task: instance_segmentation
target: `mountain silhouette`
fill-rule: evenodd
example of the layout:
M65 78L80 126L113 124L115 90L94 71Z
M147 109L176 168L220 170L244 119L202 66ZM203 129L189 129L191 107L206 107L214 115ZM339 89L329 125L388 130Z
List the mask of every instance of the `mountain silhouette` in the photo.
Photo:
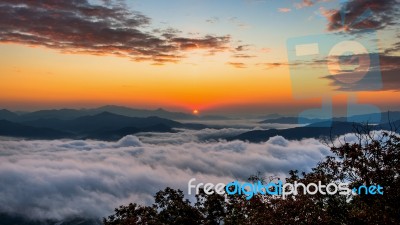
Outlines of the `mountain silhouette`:
M342 122L371 123L376 123L376 120L379 120L379 123L384 124L382 123L387 123L390 121L395 121L400 120L400 112L383 112L381 113L377 113L357 115L346 117L333 117L330 121ZM280 117L278 118L273 118L260 121L259 123L267 123L290 124L309 124L316 123L328 120L324 119L316 118L294 117Z
M292 140L299 140L305 138L336 137L334 136L342 135L348 133L353 132L355 126L359 126L360 124L345 122L334 122L329 126L322 126L323 124L319 123L308 125L310 126L292 128L279 130L278 129L260 130L251 131L243 133L234 137L229 138L229 140L240 140L252 142L262 142L266 141L270 138L276 136L282 136L287 139Z
M183 125L180 123L172 120L155 117L140 118L117 115L109 112L103 112L93 116L88 116L80 117L76 119L68 121L65 125L64 129L77 132L82 132L104 130L113 130L120 129L125 127L129 127L144 128L161 124L171 127L180 127Z
M107 112L101 112L101 113L94 115L80 117L73 119L42 118L30 121L16 122L5 120L1 120L0 127L0 135L13 137L38 138L46 139L65 138L86 139L86 138L106 140L117 140L127 135L142 132L173 132L173 128L202 129L206 126L199 124L185 124L171 120L153 116L144 118L123 116Z
M321 119L312 119L300 117L281 117L273 119L268 119L258 122L261 123L270 123L287 124L298 124L301 122L306 124L310 123L314 123L324 121Z
M108 106L104 106L94 109L88 110L89 112L94 113L104 112L104 111L108 112L125 116L134 117L149 117L153 116L158 117L169 119L182 120L194 119L198 119L198 117L194 115L184 113L180 112L173 112L167 111L161 108L154 110L136 109L120 106L110 105L106 105Z
M23 137L23 138L46 139L50 139L69 138L73 136L71 133L57 130L48 128L40 128L23 125L5 120L0 120L0 136Z
M18 117L18 115L17 114L5 109L1 109L3 110L0 110L0 119L12 121L16 120Z
M191 114L180 112L173 112L165 110L161 108L153 110L142 109L138 109L120 106L110 105L89 109L58 109L42 110L31 112L22 112L17 114L9 111L5 109L0 110L0 119L8 120L14 122L23 122L36 120L41 119L54 119L69 120L74 119L85 116L92 116L103 112L107 112L123 116L144 118L153 116L167 119L176 120L224 120L229 118L224 116L210 115L198 116Z
M321 122L315 123L302 127L298 127L280 130L276 129L262 130L258 130L246 132L236 136L230 138L227 140L240 140L252 142L265 142L270 138L276 136L282 136L287 139L292 140L299 140L305 138L319 138L323 137L328 138L332 138L349 133L355 132L356 128L364 127L366 125L363 123L348 122L334 121L325 121ZM374 125L369 125L370 130L385 130L399 132L400 130L400 120L398 120L393 122Z
M85 110L65 109L61 109L57 110L41 110L33 112L22 114L15 120L19 122L24 121L28 121L40 119L60 119L65 120L74 119L82 116L89 115Z
M182 123L171 119L163 118L157 116L137 117L126 116L120 114L132 114L144 116L149 110L139 110L116 106L106 106L94 109L87 109L77 110L71 109L49 110L42 110L21 115L5 110L0 110L0 135L5 136L38 139L52 139L63 138L82 139L117 140L127 135L143 132L175 132L174 128L196 129L213 128L218 129L223 127L199 124L200 123ZM353 122L347 122L348 120L361 121L376 117L381 116L383 122L379 125L374 126L374 129L391 129L394 127L400 127L400 112L390 112L392 113L371 114L349 117L351 118L334 118L334 121L324 121L320 119L308 119L309 125L301 127L280 130L276 129L264 130L257 130L243 133L226 139L231 140L243 140L253 142L259 142L266 141L271 137L279 135L289 139L316 138L323 136L327 137L340 135L354 131L354 126L360 124ZM262 121L259 123L298 123L298 117L281 117ZM168 117L193 118L193 115L186 117L184 113L179 113L169 112L162 109L150 110L154 114L161 115L170 115ZM215 118L220 119L223 117L205 117L210 119ZM115 113L107 111L100 111L105 109L114 111ZM390 123L387 121L394 121L396 118L396 122ZM301 118L304 121L308 118ZM222 140L227 137L221 137Z
M174 132L172 128L166 125L162 124L158 124L156 125L143 128L131 127L125 127L120 129L103 131L91 132L87 137L86 135L85 139L94 139L110 141L115 141L119 140L125 136L134 134L142 132Z

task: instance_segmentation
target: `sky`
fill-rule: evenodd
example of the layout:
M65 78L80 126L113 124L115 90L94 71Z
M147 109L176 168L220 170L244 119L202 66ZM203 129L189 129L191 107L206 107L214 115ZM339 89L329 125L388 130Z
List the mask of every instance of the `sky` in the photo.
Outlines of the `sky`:
M140 108L161 108L191 112L196 109L201 113L270 113L295 114L308 109L333 104L333 111L340 113L348 111L349 105L362 104L372 105L383 111L400 109L399 98L400 47L399 4L399 0L355 0L341 1L319 0L217 0L145 0L120 1L108 0L37 1L17 0L1 0L0 6L0 108L15 110L30 110L54 108L86 108L112 104ZM299 54L302 48L307 54ZM316 43L318 52L313 52Z

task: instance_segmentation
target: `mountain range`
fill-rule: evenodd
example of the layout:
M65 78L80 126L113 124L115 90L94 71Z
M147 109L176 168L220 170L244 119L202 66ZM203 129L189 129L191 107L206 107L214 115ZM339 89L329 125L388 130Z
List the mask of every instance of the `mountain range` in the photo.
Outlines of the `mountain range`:
M146 117L132 117L120 115L109 112L103 112L93 115L86 115L78 117L80 111L70 110L53 110L36 112L25 115L18 115L6 110L1 110L0 115L0 136L18 137L36 139L57 139L61 138L82 139L86 139L117 140L129 134L133 134L141 132L173 132L173 128L202 129L206 127L200 124L182 123L172 120L154 116Z
M60 139L64 138L73 139L94 139L111 141L119 139L127 135L142 132L177 132L175 128L196 129L213 128L218 129L225 128L220 126L205 125L201 124L201 117L196 116L179 112L170 112L162 109L154 110L145 110L116 106L105 106L100 108L79 110L73 109L47 110L19 114L5 109L0 110L0 136L4 136L33 139ZM335 118L331 121L327 121L322 119L287 117L271 118L260 122L261 124L268 123L295 124L300 120L309 124L304 126L286 129L279 129L257 130L246 132L236 136L226 137L226 135L219 139L240 140L255 142L267 141L271 137L279 135L289 139L316 138L323 136L327 137L340 135L354 131L354 126L361 126L361 122L367 122L374 118L382 118L381 123L373 125L373 129L393 129L388 122L393 120L395 126L400 120L400 112L390 112L392 113L370 114L350 117L348 118L343 117ZM222 120L226 117L214 116L205 116L204 119L210 120L215 119ZM200 123L184 123L185 119L192 121L194 119ZM177 118L181 121L179 122L170 118Z
M262 142L266 141L270 138L278 135L290 140L299 140L305 138L332 138L349 133L357 132L357 129L362 129L366 128L366 124L362 123L351 122L331 121L328 122L327 121L314 123L306 126L279 130L277 129L261 130L257 130L246 132L236 136L231 137L227 140L239 140L253 142ZM392 122L372 125L368 125L368 129L372 131L375 130L384 130L400 132L400 120Z
M366 123L368 122L372 124L383 123L387 123L390 121L395 121L400 120L400 112L384 112L380 113L376 113L359 115L355 115L347 117L335 117L330 121L339 122L347 122ZM316 118L294 117L287 117L281 116L279 117L266 119L259 122L261 124L275 123L282 124L309 124L327 121L327 119Z
M227 117L216 115L206 115L202 116L191 114L179 112L173 112L165 110L161 108L153 110L143 109L138 109L120 106L108 105L97 108L89 109L58 109L42 110L31 112L20 112L16 113L5 109L0 110L0 119L3 119L15 122L28 121L40 119L59 119L66 120L75 119L79 117L95 115L103 112L107 112L123 116L144 118L149 117L157 117L174 120L219 120L230 119Z

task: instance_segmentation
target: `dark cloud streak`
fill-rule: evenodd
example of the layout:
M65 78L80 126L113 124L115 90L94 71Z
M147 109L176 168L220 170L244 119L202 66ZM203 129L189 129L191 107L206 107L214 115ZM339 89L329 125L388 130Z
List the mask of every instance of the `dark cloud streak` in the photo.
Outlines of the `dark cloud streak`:
M228 62L227 64L234 67L239 69L246 68L247 68L246 64L245 63L237 62Z
M169 29L157 32L145 31L151 24L150 18L138 12L129 11L120 1L103 1L104 5L92 5L87 0L57 1L45 0L41 1L19 0L15 1L5 0L0 3L0 43L13 43L36 46L42 46L60 50L65 53L80 53L98 55L113 55L131 58L135 61L152 61L156 63L177 62L185 57L186 51L199 48L215 53L226 50L230 39L230 35L222 36L207 35L195 38L184 37L178 36L179 31Z
M400 77L399 79L400 71L400 56L396 56L380 55L380 68L370 68L371 70L375 70L379 69L381 73L382 88L375 91L400 91ZM368 91L369 84L373 85L378 80L372 79L367 80L363 83L359 82L344 84L337 80L333 75L323 77L331 81L331 86L336 88L336 90L345 91Z
M346 4L345 4L338 10L332 10L325 12L325 16L327 17L328 21L328 30L333 31L337 30L354 31L365 29L383 29L388 26L396 24L399 16L399 9L397 0L351 0ZM364 19L363 16L366 11L371 9L371 16L367 15ZM344 24L342 21L342 12L344 17Z

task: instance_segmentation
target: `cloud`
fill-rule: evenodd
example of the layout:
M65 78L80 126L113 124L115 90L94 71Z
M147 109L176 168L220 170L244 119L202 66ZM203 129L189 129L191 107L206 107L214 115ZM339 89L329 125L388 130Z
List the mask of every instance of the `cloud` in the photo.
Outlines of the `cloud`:
M241 21L240 21L238 17L230 17L228 20L230 23L242 29L246 29L250 27L249 25Z
M0 43L14 43L35 46L41 46L59 50L64 53L72 53L98 55L112 55L129 58L135 61L152 61L159 64L179 61L185 57L185 53L193 49L204 49L213 53L226 50L230 40L230 35L220 36L208 35L195 38L180 36L182 32L172 29L147 31L151 24L150 18L138 12L130 11L119 1L108 1L104 4L93 4L86 0L56 1L47 0L39 1L17 0L5 0L0 3Z
M207 35L207 36L200 38L189 38L177 37L171 38L171 40L170 41L178 46L180 50L202 49L213 49L210 51L216 52L225 51L223 50L228 50L228 47L224 45L230 41L230 37L229 35L225 36L217 37L211 35Z
M271 48L262 48L260 51L263 53L270 53L271 52Z
M394 45L388 48L384 51L384 54L388 55L392 55L391 54L400 52L400 42L397 42L393 44ZM400 37L400 33L398 36L397 34L397 39L399 39Z
M243 59L248 58L252 58L256 57L256 56L248 54L235 54L231 57L236 58L245 58Z
M250 49L251 46L249 45L239 45L239 46L235 48L235 51L239 52L251 50Z
M323 15L325 15L328 20L328 30L331 31L339 30L352 31L356 31L364 29L383 29L388 26L397 24L397 19L399 16L399 7L398 0L350 0L345 4L338 10L324 10Z
M214 129L205 129L197 131L182 129L184 132L189 131L197 133L201 133L206 131L210 134L218 133L222 130L228 129L232 129L231 132L235 131L234 129L238 129L240 131L248 131L256 129L285 129L297 127L299 125L289 124L276 124L260 123L260 118L253 118L251 119L233 119L225 120L227 119L217 120L213 119L209 120L203 119L201 120L201 124L206 125L211 128L216 128ZM186 120L185 123L198 123L198 120Z
M309 7L315 4L315 2L311 0L303 0L299 3L297 3L295 4L296 8L300 8Z
M257 129L263 129L261 128L228 128L216 129L206 128L208 129L196 130L180 129L176 129L174 133L159 133L155 132L147 133L139 133L135 136L139 137L142 142L148 144L154 144L158 145L162 144L171 144L175 145L182 144L190 142L208 142L217 141L221 139L225 139L236 136L243 133Z
M320 2L325 2L330 0L302 0L299 2L294 4L294 5L297 9L301 9L302 8L314 6L316 4Z
M385 135L386 134L393 135L397 137L400 137L400 135L397 133L385 130L375 130L377 131L372 131L368 133L368 137L366 137L366 134L362 134L364 135L362 138L361 143L362 145L366 145L371 143L371 139L380 141L382 143L388 142L387 141L391 138ZM355 144L360 144L360 134L353 133L349 133L349 134L342 135L337 138L333 143L334 146L340 146L344 143Z
M330 85L341 91L371 91L370 87L375 85L378 83L382 83L382 88L372 90L379 91L400 91L400 76L399 78L400 70L400 56L391 56L382 54L379 56L380 60L379 68L369 68L369 70L374 71L380 70L381 77L375 77L365 78L359 82L354 82L344 83L335 78L342 76L351 77L353 74L346 74L330 75L322 77L331 81Z
M273 63L263 63L260 65L266 66L267 70L268 69L276 68L284 66L289 66L289 64L288 63L280 62L277 62Z
M62 219L75 216L92 217L99 217L106 216L112 213L114 207L131 202L146 204L152 203L152 196L159 190L169 186L173 188L180 188L187 193L187 182L192 178L196 178L198 182L229 182L235 179L245 179L258 171L265 172L266 176L279 176L284 177L290 169L296 169L308 171L319 161L329 154L329 149L318 141L314 139L307 139L300 141L288 141L281 137L274 137L264 143L258 144L236 141L201 142L197 140L186 141L185 133L180 133L182 142L178 141L174 143L169 141L158 144L145 143L134 136L127 136L117 142L109 142L86 140L56 140L52 141L0 140L0 213L7 213L13 215L21 215L35 219ZM228 135L229 130L220 131Z
M285 13L287 13L291 11L291 9L289 8L280 8L279 7L278 12Z
M227 64L232 66L236 68L241 68L239 69L243 68L247 68L246 64L245 63L237 62L228 62Z
M298 125L269 124L260 124L258 119L256 123L253 121L249 121L249 123L254 123L249 128L250 124L243 125L235 123L246 122L249 120L243 120L241 121L221 121L221 124L218 126L226 126L228 125L223 123L234 123L238 128L228 128L214 129L208 128L200 130L175 129L176 132L168 133L149 132L135 134L140 140L142 142L146 144L151 144L160 145L171 144L175 145L182 144L190 142L216 142L222 139L226 140L227 139L249 131L268 129L283 129L295 127ZM214 125L219 123L215 121L212 121L213 126Z
M240 45L239 45L232 50L233 53L231 57L234 59L232 60L239 59L246 59L255 58L256 56L254 55L252 50L253 46L251 45L242 44ZM238 68L244 68L239 66ZM232 64L231 64L229 65L236 66ZM243 62L243 66L245 66L244 64Z
M290 63L286 62L269 62L267 63L260 63L256 64L259 66L263 66L266 69L273 69L282 67L295 66L299 66L303 64L299 62ZM308 64L310 63L304 63L304 65Z
M212 17L208 19L205 21L208 23L214 24L220 21L219 17Z

